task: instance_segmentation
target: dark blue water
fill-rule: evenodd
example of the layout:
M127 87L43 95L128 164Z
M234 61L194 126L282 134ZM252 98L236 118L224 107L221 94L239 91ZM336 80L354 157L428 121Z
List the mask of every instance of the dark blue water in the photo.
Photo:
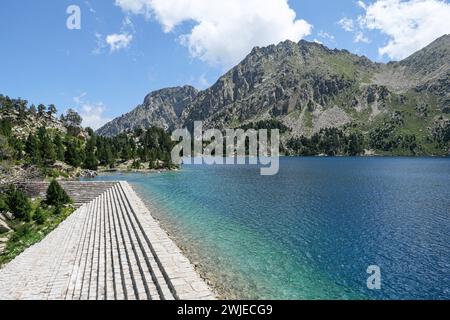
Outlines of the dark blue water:
M187 166L180 172L157 174L135 174L104 176L99 179L129 180L148 202L154 214L200 268L223 294L231 298L292 299L450 299L450 159L415 158L282 158L280 166L280 174L270 177L259 176L259 168L250 166ZM381 268L382 282L381 290L368 290L367 285L367 267L374 264Z

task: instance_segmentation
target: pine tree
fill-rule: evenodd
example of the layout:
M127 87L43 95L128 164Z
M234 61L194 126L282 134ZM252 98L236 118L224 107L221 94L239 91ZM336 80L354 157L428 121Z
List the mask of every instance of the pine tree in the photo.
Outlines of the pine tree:
M84 153L80 146L79 145L78 140L74 139L69 139L66 146L65 159L66 163L74 167L80 167L84 160Z
M13 153L14 159L18 160L22 160L23 158L23 153L25 148L24 143L22 140L13 136L14 137L10 137L9 142L9 143L11 147L14 151Z
M0 134L1 134L8 138L12 136L12 125L10 120L8 119L0 119Z
M30 201L24 192L18 189L14 186L10 186L7 192L6 200L6 204L9 210L13 213L14 217L20 220L29 221L31 217L31 213L32 209Z
M101 165L103 166L107 166L112 167L114 164L114 160L110 144L106 141L101 141L100 138L97 144L97 153L98 159Z
M31 133L30 133L26 141L25 147L25 151L27 154L29 158L31 163L36 165L40 163L41 161L41 157L39 145L39 141L35 135Z
M35 105L33 104L32 104L29 109L30 114L35 115L37 114L37 109Z
M154 150L152 150L148 153L149 165L149 169L157 169L157 158Z
M348 155L353 156L355 156L361 154L364 150L363 145L364 139L362 135L361 134L351 133L348 139Z
M121 153L121 157L123 161L127 161L131 159L132 155L132 150L129 144L127 142L123 148Z
M39 104L38 107L38 114L39 116L43 116L45 112L46 108L45 105L41 104Z
M12 158L14 152L12 148L10 146L7 138L4 136L0 134L0 160L8 160Z
M36 221L37 224L42 225L45 223L47 217L46 216L44 211L39 207L38 207L33 215L33 220Z
M50 138L45 128L41 127L38 132L40 143L41 159L47 164L53 164L56 160L56 154L55 147L52 140Z
M54 104L50 104L48 108L48 111L47 112L49 116L52 116L57 113L57 110Z
M60 207L71 202L71 200L67 193L65 191L56 180L52 180L47 190L46 197L46 201L47 205L58 207Z
M98 161L95 152L96 145L95 141L95 137L91 137L88 141L86 145L85 152L84 168L86 169L93 170L97 170L98 168Z
M65 160L65 150L63 142L60 134L57 134L54 139L54 143L56 152L56 157L58 161L64 162Z

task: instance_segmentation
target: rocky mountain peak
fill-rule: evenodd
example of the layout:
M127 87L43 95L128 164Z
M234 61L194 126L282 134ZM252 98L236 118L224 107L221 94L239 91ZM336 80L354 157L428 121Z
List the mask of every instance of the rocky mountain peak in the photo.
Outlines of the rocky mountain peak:
M179 120L183 112L194 100L198 94L198 90L191 86L166 88L152 92L146 96L143 103L130 112L108 123L97 131L100 135L109 136L113 136L125 131L137 128L147 128L152 126L156 126L168 130L172 130L178 126L180 122Z
M235 127L272 119L282 122L289 130L291 136L309 136L324 128L363 124L362 129L381 118L386 117L395 110L411 109L410 113L423 115L425 110L439 113L448 110L450 78L449 73L449 36L444 36L403 61L386 64L372 62L366 57L353 54L346 50L330 49L321 44L302 40L298 43L287 41L265 47L256 47L237 65L222 76L209 88L200 92L189 86L165 89L153 92L146 97L144 103L131 112L115 120L98 131L101 135L113 135L132 128L156 126L169 130L179 127L191 127L194 121L203 121L206 127L224 128ZM424 124L424 129L434 126L430 116Z

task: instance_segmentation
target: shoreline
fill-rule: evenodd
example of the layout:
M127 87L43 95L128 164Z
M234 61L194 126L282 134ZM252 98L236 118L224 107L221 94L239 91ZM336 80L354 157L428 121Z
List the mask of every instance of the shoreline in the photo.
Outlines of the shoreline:
M180 169L101 169L96 171L98 175L112 173L112 174L117 173L123 173L121 174L128 173L156 173L175 172L180 171Z
M50 181L53 179L60 181L79 181L82 179L91 180L103 175L114 174L120 174L118 175L135 173L146 174L160 174L170 172L178 172L183 170L182 167L174 169L104 169L102 168L95 171L89 170L82 170L76 174L67 176L61 175L57 177L44 176L41 174L35 174L36 169L33 165L28 168L21 166L14 166L8 169L1 170L1 165L0 168L0 186L4 186L11 184L21 183L27 181L41 182L42 181ZM450 155L390 155L374 154L372 155L360 155L356 156L338 155L334 156L322 155L303 156L293 155L280 155L279 158L284 158L291 159L295 158L310 159L316 158L321 159L331 159L335 158L340 159L419 159L450 159ZM32 172L27 172L28 169L35 171ZM20 175L16 173L20 171Z
M167 235L177 246L180 249L184 256L186 256L195 270L199 275L207 284L214 292L219 300L232 300L237 298L229 294L218 285L215 282L208 274L209 272L205 270L201 263L193 263L196 259L192 250L188 249L187 247L179 237L175 236L173 230L167 225L170 223L167 223L151 212L159 212L163 214L165 210L156 206L155 204L151 203L152 202L140 193L144 192L139 188L139 186L132 183L129 183L147 208L149 213Z
M150 237L154 237L160 241L165 243L165 246L167 246L167 252L178 255L178 249L181 256L178 256L177 262L180 263L180 260L186 259L190 266L194 271L199 278L203 281L216 298L221 298L221 296L214 287L209 279L202 274L198 269L198 267L194 264L186 253L186 251L183 245L179 245L178 241L176 241L167 229L167 228L163 226L160 220L152 214L150 209L154 208L154 206L148 207L148 205L144 199L139 193L134 185L128 182L122 182L127 184L134 194L130 194L130 200L134 201L137 207L141 208L140 212L144 214L148 214L148 217L152 219L146 222L150 224L154 224L153 231L157 231L155 233L154 232L146 234ZM164 255L159 257L164 265ZM174 279L177 280L180 279L175 275ZM164 239L165 236L168 239Z

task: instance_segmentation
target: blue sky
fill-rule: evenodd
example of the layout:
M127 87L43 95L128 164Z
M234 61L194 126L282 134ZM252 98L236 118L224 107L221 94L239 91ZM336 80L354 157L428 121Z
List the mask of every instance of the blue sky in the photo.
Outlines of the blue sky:
M245 56L253 46L279 42L286 39L318 41L330 47L344 49L380 61L400 59L421 48L439 36L450 32L450 6L448 1L436 0L377 0L370 1L338 0L252 0L232 0L228 2L213 0L135 0L21 0L7 1L0 2L0 93L14 97L22 97L33 103L56 104L61 112L70 107L78 109L89 126L98 127L106 121L130 110L143 101L144 96L151 91L165 87L189 84L202 89L215 82L219 76ZM70 5L77 5L81 10L81 30L69 30L65 24L69 16L66 11Z

